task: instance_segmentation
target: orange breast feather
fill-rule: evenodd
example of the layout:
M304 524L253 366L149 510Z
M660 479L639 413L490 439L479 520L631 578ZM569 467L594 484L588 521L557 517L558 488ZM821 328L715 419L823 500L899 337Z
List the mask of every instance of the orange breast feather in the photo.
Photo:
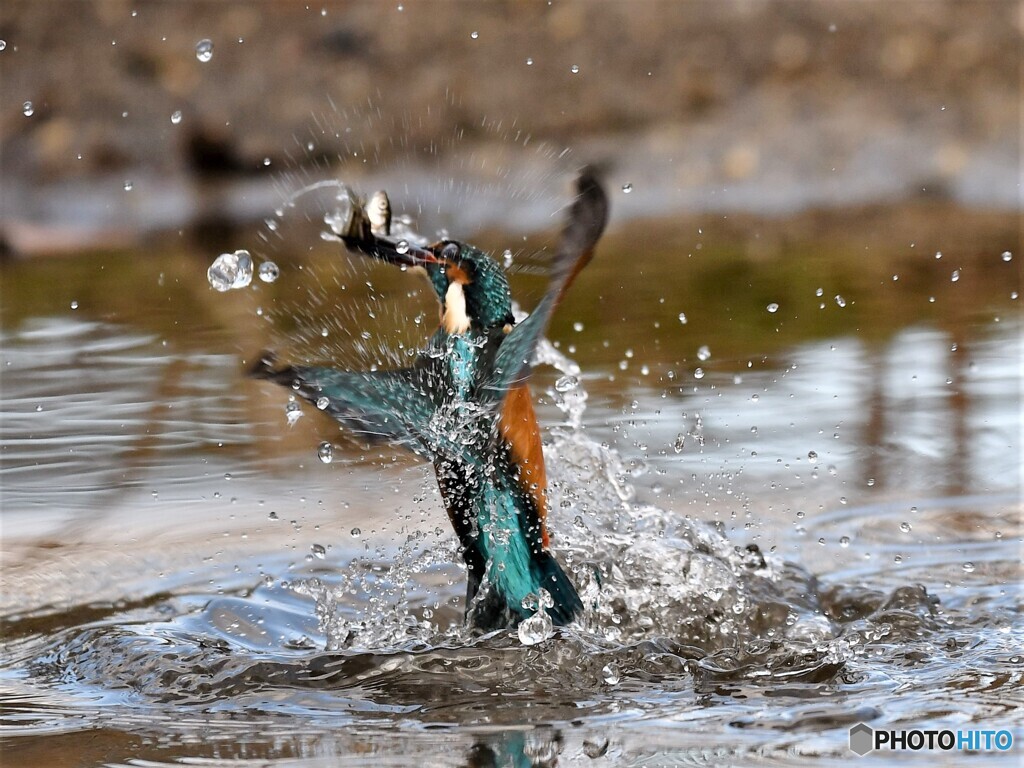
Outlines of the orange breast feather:
M536 502L541 528L542 543L546 549L549 545L549 537L546 525L547 506L546 491L546 477L540 432L533 406L531 394L526 382L515 386L508 391L503 407L500 421L503 434L510 444L513 458L520 469L519 484Z

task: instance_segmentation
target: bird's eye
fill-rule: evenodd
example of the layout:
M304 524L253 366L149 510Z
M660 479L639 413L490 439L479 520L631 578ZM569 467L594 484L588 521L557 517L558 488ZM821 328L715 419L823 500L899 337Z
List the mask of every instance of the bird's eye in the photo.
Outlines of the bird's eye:
M448 261L452 261L457 260L461 252L460 246L454 242L450 242L443 247L441 254L442 258Z

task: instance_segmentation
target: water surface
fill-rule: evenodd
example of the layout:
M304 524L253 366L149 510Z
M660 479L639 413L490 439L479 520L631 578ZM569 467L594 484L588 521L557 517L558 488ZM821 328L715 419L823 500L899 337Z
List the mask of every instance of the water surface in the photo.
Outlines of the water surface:
M266 345L291 358L331 359L351 366L393 363L431 332L434 309L414 278L342 257L327 243L286 239L253 252L282 266L279 281L221 295L207 289L208 252L106 253L5 265L2 322L3 655L0 678L6 758L13 765L165 765L206 758L218 765L653 765L737 762L828 764L848 760L847 730L853 723L920 728L1021 728L1024 631L1020 623L1021 324L1018 255L985 241L939 255L896 242L865 257L843 242L799 241L765 252L726 235L637 238L619 229L567 300L535 378L552 482L554 546L593 607L582 623L528 648L512 632L473 637L462 625L463 571L429 469L387 446L362 446L310 408L291 428L286 422L287 393L242 378L245 361ZM538 294L545 238L516 239L515 287L527 307ZM511 247L499 232L480 235L493 248ZM330 464L317 459L323 440L334 445Z

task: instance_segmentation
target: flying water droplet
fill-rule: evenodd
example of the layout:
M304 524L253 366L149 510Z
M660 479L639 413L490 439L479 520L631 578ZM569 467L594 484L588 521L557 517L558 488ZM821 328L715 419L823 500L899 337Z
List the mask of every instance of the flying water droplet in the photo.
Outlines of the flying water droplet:
M260 265L258 272L260 280L267 283L272 283L277 280L280 274L280 269L273 261L266 261Z
M633 187L632 183L624 183L621 188L624 194L629 194L633 191Z
M7 44L5 40L0 39L0 51L2 51L6 49Z
M181 123L183 116L181 110L176 110L171 114L170 120L173 125L177 125Z
M127 192L132 191L134 186L133 181L129 180L125 180L123 186L124 190Z
M958 282L960 278L960 271L959 269L952 271L951 278L951 282Z
M317 544L313 544L310 549L313 556L319 559L325 559L326 555L326 549L323 545Z
M32 101L25 101L22 108L23 114L27 117L31 117L34 113L34 107Z
M400 254L407 254L410 248L409 243L405 240L400 240L395 247L396 252Z
M679 319L680 324L684 325L688 323L685 313L681 312L680 312L678 316L678 321Z
M556 380L554 387L556 391L562 393L568 392L578 387L579 381L577 377L570 375L565 375Z
M686 434L681 432L677 434L677 436L673 444L673 449L677 454L682 452L685 448Z
M808 459L811 464L816 464L818 460L818 455L814 450L807 452Z
M711 358L711 353L709 348L707 345L703 345L698 349L697 356L700 361L706 361Z
M330 442L324 441L319 445L318 452L318 457L321 462L325 464L330 464L333 460L333 447Z
M570 68L571 73L574 74L578 74L580 70L580 66L573 64Z
M507 270L511 267L514 262L514 257L513 253L510 249L506 249L503 253L503 268Z
M608 739L600 739L597 741L584 740L583 745L583 750L587 757L591 759L596 759L603 756L607 753L609 744Z
M203 63L209 62L212 58L213 52L213 44L211 40L207 39L201 39L196 45L195 50L197 60Z
M974 572L976 567L973 562L968 561L963 563L962 568L964 572L970 573Z
M479 33L478 31L474 31L470 33L470 35L471 39L475 40L479 38Z
M773 302L768 304L766 308L769 313L775 313L779 310L779 305Z
M1001 255L1001 261L1008 262L1012 260L1012 253L1009 251L1004 251Z
M841 308L846 307L846 300L841 295L837 294L834 298L835 303Z
M705 371L701 368L699 367L694 370L694 378L699 380L705 377Z
M905 534L910 533L912 529L912 525L908 522L905 521L900 523L900 531Z
M316 403L316 407L320 410L326 410L329 405L329 399L325 396L317 399Z
M348 235L353 225L354 213L356 208L351 194L346 187L337 195L335 201L338 207L333 211L324 215L324 222L337 237L343 237Z
M839 543L842 548L848 548L850 544L850 537L844 535L839 538Z
M354 538L358 538L362 535L361 528L355 527L351 529L350 534Z
M553 635L553 623L551 618L543 608L539 608L535 614L521 622L518 628L518 636L521 643L526 646L531 646L542 642Z
M251 256L247 250L238 250L233 253L221 254L210 267L207 274L210 285L219 292L246 287L251 283L253 270Z
M287 423L289 427L292 427L303 415L300 405L296 402L291 402L287 404L285 411Z
M610 685L617 685L620 680L620 673L617 665L613 663L609 663L602 668L602 676L605 682Z

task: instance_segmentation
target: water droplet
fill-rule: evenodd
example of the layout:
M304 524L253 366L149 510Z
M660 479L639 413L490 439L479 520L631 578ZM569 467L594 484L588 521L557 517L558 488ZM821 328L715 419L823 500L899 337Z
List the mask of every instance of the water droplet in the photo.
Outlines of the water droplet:
M509 249L505 249L503 253L503 268L507 269L511 267L514 261L514 257L513 252Z
M844 496L839 498L841 499L839 500L841 504L846 505L848 502L847 498Z
M779 310L779 305L773 302L768 304L766 308L769 313L775 313Z
M1012 253L1009 251L1004 251L1001 255L1002 261L1007 262L1012 261Z
M310 549L313 556L319 559L325 559L326 555L326 550L324 546L319 544L313 544Z
M210 285L219 292L246 287L251 283L252 275L252 258L247 250L238 250L233 253L221 254L210 267L207 274Z
M579 381L577 377L570 375L565 375L556 380L554 387L557 392L564 393L577 388Z
M942 253L941 251L937 251L935 254L935 259L938 260L942 258Z
M704 378L705 374L704 370L699 367L694 370L694 378L698 380Z
M617 665L613 663L609 663L602 668L602 676L605 682L610 685L617 685L620 680L620 673Z
M479 38L479 32L475 31L474 31L470 33L470 35L471 39L475 40Z
M73 310L77 310L79 306L79 302L77 300L73 300L70 304L70 308Z
M841 308L846 307L846 301L841 295L837 294L834 298L835 303Z
M123 187L126 192L131 191L132 191L133 187L134 186L132 181L130 180L125 180L123 186Z
M528 66L532 66L534 62L533 58L529 56L526 60L526 65Z
M172 113L170 119L172 124L177 125L181 123L183 116L181 110L177 110Z
M337 208L333 211L324 215L324 222L336 236L343 237L348 235L353 223L353 215L355 208L351 194L345 188L336 197Z
M673 448L676 453L680 453L684 450L686 437L685 433L679 432L673 444Z
M850 538L844 535L839 538L839 543L842 548L848 548L850 544Z
M709 348L707 345L703 345L698 349L697 356L700 361L707 361L711 357L711 353Z
M0 51L2 51L6 49L7 44L5 40L0 39Z
M633 187L632 183L626 183L622 185L621 189L623 193L628 194L633 191Z
M350 535L354 538L359 538L361 535L361 529L357 527L353 527L350 532Z
M951 277L951 282L955 282L959 281L960 277L960 270L957 269L952 272Z
M31 117L34 113L34 107L32 101L25 101L23 105L23 114L27 117Z
M410 248L409 243L405 240L400 240L395 247L396 252L400 254L404 254L408 253Z
M583 332L585 325L581 322L577 321L573 323L573 328L575 332Z
M287 423L289 427L293 426L303 415L300 405L296 402L291 402L286 405L285 411Z
M810 463L816 464L818 460L818 454L813 450L808 452L807 456Z
M207 39L201 39L196 45L195 50L197 60L203 63L209 62L212 58L213 52L213 44L211 40Z
M277 280L280 274L279 268L273 261L266 261L260 265L258 272L260 280L267 283L272 283Z
M912 528L911 524L905 521L900 523L900 531L905 534L911 532Z
M535 645L549 638L553 633L553 623L551 618L543 609L539 609L534 615L521 622L518 628L518 636L521 643L527 646Z
M333 460L333 447L330 442L324 441L319 445L318 452L318 457L321 462L325 464L330 464Z
M316 402L316 407L320 410L326 410L329 405L329 399L326 397L319 397Z
M571 73L574 74L578 74L580 70L580 66L573 64L570 68Z
M974 572L976 567L974 563L969 561L963 563L962 568L964 572L970 573Z
M680 324L684 325L688 323L685 313L680 312L678 316L678 321L679 319Z
M816 289L815 294L817 297L821 297L824 293L823 288L820 287Z

